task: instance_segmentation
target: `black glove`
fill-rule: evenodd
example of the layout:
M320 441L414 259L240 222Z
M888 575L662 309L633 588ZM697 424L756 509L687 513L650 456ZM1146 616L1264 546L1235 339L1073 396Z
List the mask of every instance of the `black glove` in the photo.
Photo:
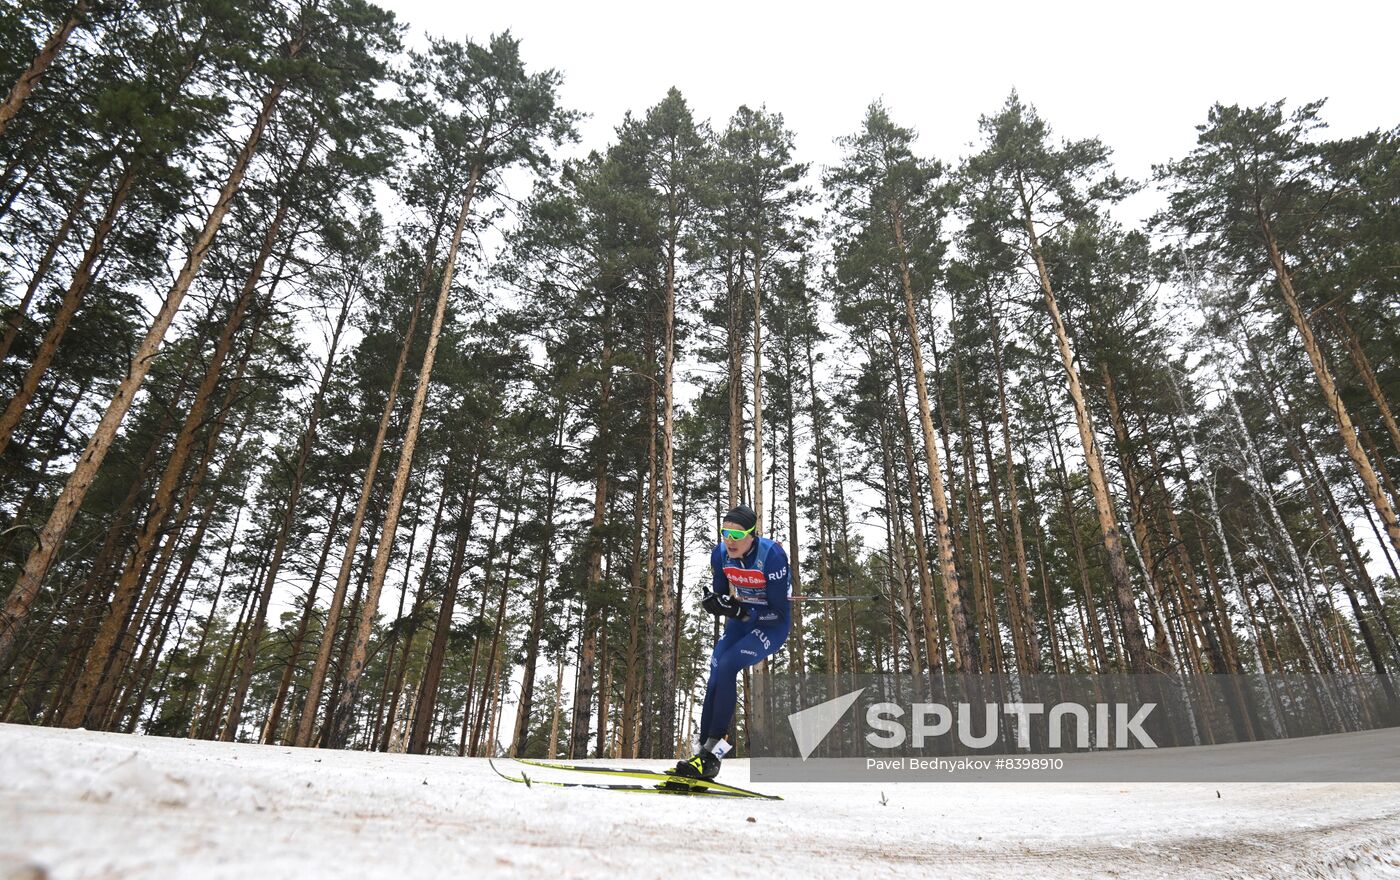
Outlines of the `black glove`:
M728 594L709 593L705 596L702 605L707 612L717 616L722 615L742 619L745 615L745 610L735 598Z

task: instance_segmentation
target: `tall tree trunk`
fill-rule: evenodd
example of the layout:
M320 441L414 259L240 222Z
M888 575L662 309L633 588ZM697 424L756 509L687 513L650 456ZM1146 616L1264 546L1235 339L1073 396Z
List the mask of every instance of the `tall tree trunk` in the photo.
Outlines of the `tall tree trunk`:
M1285 443L1303 479L1309 496L1317 506L1316 491L1320 491L1330 513L1330 519L1319 509L1315 514L1320 528L1337 533L1366 594L1374 616L1389 637L1394 655L1400 662L1400 640L1384 611L1384 605L1366 567L1329 482L1325 477L1312 445L1305 432L1301 431L1286 390L1271 378L1271 371L1266 369L1252 340L1246 339L1247 353L1259 379L1269 391L1265 398L1275 419L1286 432ZM1370 648L1371 640L1365 618L1358 614L1356 619ZM1344 587L1350 592L1350 579L1343 574Z
M817 470L818 574L819 596L831 596L830 563L829 559L830 531L827 513L827 479L824 438L824 425L818 393L815 382L814 357L811 334L803 336L810 395L808 409L813 432L813 454ZM825 671L833 675L840 672L832 628L832 613L829 603L823 603L825 655Z
M791 590L794 595L801 595L802 589L799 561L801 546L798 529L797 482L795 467L795 414L797 406L796 393L797 378L789 368L787 379L786 434L787 469L788 531L788 550ZM801 603L791 603L793 645L789 652L794 673L800 677L806 674L803 618ZM684 541L685 528L682 522L681 534ZM677 588L683 588L684 577ZM793 361L790 357L788 364L790 369Z
M0 455L6 450L14 433L36 393L42 379L56 356L60 342L70 327L79 305L96 273L99 258L103 255L106 241L115 225L120 210L130 193L137 176L138 159L129 160L103 215L94 228L93 236L64 294L57 311L15 393L0 415Z
M472 626L474 631L478 631L485 620L487 604L491 594L490 586L498 553L498 542L500 525L503 517L504 504L498 501L494 514L491 535L486 548L486 562L481 579L482 585L479 602ZM476 686L481 648L481 637L474 632L472 652L468 665L469 670L458 756L466 756L469 737L473 727L473 704L477 693ZM483 683L486 688L490 683Z
M346 488L342 487L336 494L335 504L327 525L327 530L312 579L305 598L301 618L296 632L289 647L288 657L261 740L262 744L271 744L275 738L300 659L301 653L314 611L316 595L327 565L330 549L333 542L345 499ZM284 744L291 745L294 738L294 731L284 740Z
M607 756L608 723L610 711L610 700L612 680L612 673L608 643L608 628L605 624L600 626L599 645L599 690L596 732L596 749L594 757L600 759Z
M393 486L391 491L385 527L381 533L365 603L362 607L353 652L346 670L337 710L332 742L337 747L342 747L346 741L352 706L367 657L369 637L392 550L399 515L411 468L451 286L457 254L482 168L475 165L471 171L444 267L436 310L430 330Z
M1060 478L1055 481L1060 491L1061 503L1075 555L1075 561L1084 607L1088 621L1087 629L1097 658L1097 672L1107 672L1110 667L1110 661L1099 620L1093 589L1088 576L1088 565L1082 539L1079 533L1077 511L1070 485L1068 468L1060 443L1057 424L1049 424L1046 431L1049 436L1052 462ZM1115 646L1119 645L1117 625L1112 609L1105 607L1105 614ZM1047 414L1053 413L1047 388L1041 383ZM1123 652L1117 649L1118 669L1123 670Z
M58 252L66 242L74 226L81 216L92 189L110 163L111 153L107 156L87 178L77 193L63 221L51 237L48 245L32 275L19 303L14 306L5 322L6 326L4 335L0 342L0 362L7 358L19 331L33 298L45 279Z
M240 714L254 670L254 665L263 634L268 606L279 575L288 543L300 512L299 507L308 461L316 440L322 405L334 368L335 355L348 313L348 297L332 336L321 378L314 396L306 427L301 436L286 503L274 542L272 553L259 594L257 610L240 662L239 673L231 714L236 721ZM270 228L250 283L254 281L272 245L277 228L285 217L285 201ZM308 140L295 176L303 169L319 136L318 128Z
M1267 247L1270 260L1288 312L1299 334L1328 408L1336 419L1342 442L1360 477L1370 501L1376 510L1392 546L1400 553L1400 522L1393 507L1381 488L1376 472L1361 445L1347 409L1338 392L1331 374L1307 318L1302 312L1295 295L1292 279L1271 228L1261 206L1256 205L1257 216Z
M539 553L540 557L528 631L525 639L526 651L520 693L509 754L513 756L523 753L529 731L529 720L534 698L535 667L539 660L542 630L546 606L548 581L553 553L552 546L555 535L554 518L560 480L558 465L562 457L566 421L564 403L559 399L556 427L546 479L547 493Z
M168 637L169 628L178 611L179 600L183 597L186 580L177 578L169 591L157 616L159 624L158 631L153 638L148 639L140 657L135 665L134 679L127 691L118 699L107 727L114 730L119 728L126 734L134 733L139 721L149 688L156 672L158 659ZM172 651L178 651L179 638Z
M639 645L639 632L645 598L643 583L644 554L642 550L644 525L642 495L646 481L643 467L639 462L635 493L636 501L633 506L631 593L629 604L628 642L624 654L624 691L622 716L621 757L635 758L639 756L640 742L641 692L644 686Z
M953 545L954 563L960 572L965 570L969 554L962 544L961 531L958 509L956 480L950 480L947 487L949 499L948 508L948 523ZM928 338L933 366L933 395L932 402L940 413L947 413L943 392L943 375L935 322L930 313L928 321L930 331ZM949 419L940 417L938 426L944 457L950 471L954 470ZM938 668L942 669L948 666L948 647L941 627L937 625L936 609L931 609L930 613L935 615L935 633L938 638L939 661ZM911 449L913 444L912 431L907 419L902 431ZM922 513L923 500L920 492L916 500ZM951 636L951 622L949 632Z
M136 588L140 595L135 614L137 621L143 618L163 582L179 538L191 512L213 459L228 416L239 393L246 370L258 343L267 310L257 310L244 351L226 391L219 413L208 430L203 453L194 469L171 520L170 498L163 498L158 490L155 501L164 505L161 517L172 522L163 529L175 535L165 542L153 571L142 588L138 582ZM240 307L245 314L256 300L256 288L290 207L290 198L284 198L265 234L263 243L226 327L225 335L236 333L241 322ZM262 297L270 303L281 281L297 235L295 231L290 236L278 267ZM111 663L116 668L133 649L131 633L124 631L118 634ZM318 138L318 132L314 132L307 141L299 163L287 184L289 189L303 171ZM102 712L110 703L110 693L118 677L113 674L99 691L94 703L95 711ZM261 639L263 609L250 630L251 639L245 638L245 649L250 643L254 646ZM240 425L232 444L229 458L236 454L251 417L250 412ZM221 338L208 369L212 373L220 371L224 342ZM241 711L242 693L247 687L240 674L234 693L235 706ZM148 556L161 541L158 530L148 541ZM156 512L154 503L146 521L148 528ZM197 393L193 406L198 409L204 402ZM147 537L144 531L137 539L138 549ZM177 440L176 453L180 451L182 433ZM196 543L202 535L202 530L197 530Z
M332 690L328 697L321 729L315 740L318 748L330 748L342 680L341 672L345 669L356 631L354 623L361 609L365 586L372 569L376 531L382 524L381 519L371 525L356 579L355 591L348 610L344 632L340 633L339 650L330 676L333 683ZM376 510L376 517L380 517L380 512Z
M597 600L584 604L581 626L571 719L571 730L567 752L568 758L586 757L592 716L593 683L601 622Z
M547 759L552 760L558 757L559 728L562 714L562 682L564 674L566 651L561 648L557 661L550 731L545 753ZM568 631L568 621L566 621L566 631Z
M610 334L611 304L605 299L602 320L603 334L600 368L601 372L597 432L594 442L595 456L595 495L588 537L588 552L580 629L581 639L577 683L573 697L571 732L569 750L570 755L586 753L590 719L593 666L598 611L597 598L601 583L604 542L603 530L607 509L609 475L611 378L613 354Z
M584 611L581 623L579 652L572 718L569 758L586 756L592 715L592 701L598 633L600 626L600 611L598 598L590 595L585 598ZM589 580L595 585L602 579L600 574L597 581Z
M344 498L344 490L337 492L334 509L327 527L327 533L313 578L306 597L301 619L291 645L288 660L262 738L262 743L270 743L276 732L314 608L316 593L328 559ZM305 468L304 452L308 453L314 443L315 431L333 372L338 345L348 319L353 297L348 291L342 302L342 307L332 331L325 366L311 405L309 421L301 437L297 471L298 493L300 480ZM413 333L411 322L406 345L411 343ZM289 512L283 523L293 519ZM288 739L295 740L294 735Z
M887 207L898 250L907 326L911 346L915 385L920 407L920 423L923 431L930 486L933 498L933 524L936 537L946 605L951 623L955 663L959 672L975 672L979 670L975 633L968 620L962 599L960 581L953 554L952 536L949 524L949 508L931 415L931 406L923 363L920 334L901 215L899 207L892 199Z
M657 430L656 421L658 404L656 388L652 386L645 423L648 434L647 525L643 552L645 575L642 596L644 642L643 646L642 679L640 712L643 719L652 719L657 700L655 673L656 659L655 618L658 562L656 553L658 516L657 479L658 465L656 451ZM654 757L657 750L655 726L643 722L639 736L640 755Z
M962 584L961 593L964 604L971 612L973 632L983 634L977 640L977 657L983 671L1001 672L1002 643L992 591L992 576L985 524L984 507L978 460L973 439L973 419L962 371L963 356L957 348L951 349L953 385L956 404L957 426L962 445L963 482L966 499L968 544L966 557L969 583ZM956 299L950 299L950 328L958 324Z
M1293 594L1297 615L1289 607L1275 579L1269 577L1266 564L1261 560L1260 569L1265 573L1281 611L1289 621L1305 657L1308 671L1327 673L1332 671L1331 657L1317 631L1315 602L1304 597L1316 595L1311 576L1293 535L1288 529L1279 509L1273 488L1268 480L1262 460L1229 381L1217 361L1218 375L1238 429L1238 446L1245 463L1243 474L1253 492L1250 499L1259 521L1273 526L1276 539L1271 548L1281 567L1288 567L1292 575L1283 586ZM1265 389L1274 387L1259 358L1258 352L1246 327L1241 323L1240 328L1245 338L1243 358L1254 367L1258 381ZM1327 681L1322 680L1318 696L1339 719L1340 715L1331 698L1331 691ZM1258 505L1260 498L1270 514L1266 518ZM1238 348L1239 340L1231 340ZM1280 418L1282 425L1288 422Z
M752 272L753 281L754 327L753 352L753 423L754 427L753 446L753 508L757 515L757 524L762 527L764 509L762 431L762 355L761 294L761 256L755 248ZM673 313L674 303L668 303L668 313Z
M224 550L224 556L209 612L201 629L200 639L191 657L190 666L193 675L201 675L204 671L204 651L217 614L220 601L232 561L233 551L242 514L247 504L246 484L239 494L239 502ZM182 715L193 698L197 704L197 688L193 689L182 698L176 715ZM187 736L193 738L198 730L199 712L197 705L191 711L191 722Z
M674 476L674 384L676 303L675 278L676 242L679 232L678 225L673 225L669 234L666 272L665 311L663 322L664 348L664 363L662 383L662 453L663 461L660 595L662 602L662 622L660 643L666 647L666 662L662 663L659 699L654 708L662 711L658 723L658 745L670 751L676 739L674 710L676 689L675 668L670 659L670 648L678 633L678 609L674 589L675 549L675 530L673 510ZM756 322L757 316L758 274L755 270ZM757 369L755 375L755 395L759 393ZM756 340L755 359L759 357ZM756 421L756 432L761 422Z
M482 734L490 731L485 721L488 707L497 690L493 684L505 621L505 613L510 591L510 582L515 555L515 548L520 514L523 506L524 487L528 481L523 468L515 495L511 525L505 544L506 563L504 567L499 600L495 615L491 645L487 654L485 671L483 675L484 682L479 701L468 754L474 756L479 754ZM493 742L491 752L495 751Z
M1234 395L1233 388L1221 372L1219 378L1225 389L1225 398L1239 433L1237 440L1246 465L1244 477L1249 481L1251 490L1262 498L1269 513L1268 521L1272 523L1291 567L1293 580L1307 584L1311 592L1311 581L1304 567L1303 561L1278 509L1272 488L1265 477L1262 462ZM1281 611L1288 620L1303 651L1307 671L1314 674L1324 671L1295 617L1273 579L1269 577L1269 582Z
M1226 660L1228 671L1233 674L1243 674L1244 670L1240 658L1239 645L1228 610L1210 543L1206 540L1204 522L1206 517L1199 511L1196 499L1202 496L1197 490L1185 457L1185 448L1175 416L1168 414L1168 418L1173 444L1184 487L1184 498L1193 521L1196 543L1201 555L1202 567L1209 583L1217 628L1223 636L1222 646ZM1189 420L1184 401L1177 386L1174 371L1168 366L1168 377L1181 410L1181 418Z
M32 90L67 42L72 32L86 17L89 0L78 0L69 10L63 21L51 35L27 68L21 73L0 109L0 135L3 135L9 123L17 114Z
M980 671L1003 672L1003 647L992 585L993 578L985 519L979 467L972 437L973 417L965 398L965 389L961 378L960 357L954 356L954 367L958 410L963 444L968 515L969 549L974 618L973 631L984 635L977 640Z
M1011 551L1005 526L1005 514L1002 507L1001 490L998 481L996 465L990 442L990 421L986 416L984 402L980 398L977 402L977 413L981 429L979 433L982 441L983 456L987 463L988 473L988 494L992 502L992 517L998 543L997 547L1001 568L1002 587L1006 600L1008 619L1011 629L1017 669L1023 674L1030 674L1031 653L1026 641L1027 620L1031 618L1029 607L1023 606L1012 568Z
M390 635L389 648L381 697L381 705L387 693L387 717L384 721L381 734L377 717L375 735L371 747L387 752L391 750L398 717L398 712L410 654L419 625L420 613L428 586L448 498L455 487L456 463L449 460L443 472L441 489L436 507L413 604L409 612L404 646L397 662L398 672L394 672L396 651L404 618L404 604L413 561L410 547L394 626ZM390 680L394 683L390 692Z
M307 683L307 691L298 714L298 722L288 744L300 747L311 747L316 715L323 687L331 666L331 658L349 583L355 569L355 552L358 548L360 532L367 514L374 486L374 478L379 455L382 450L397 386L396 382L391 384L388 400L377 437L371 446L371 455L347 539L347 546L341 557L335 588L328 607L321 638ZM411 331L403 344L404 351L411 346L412 336ZM374 527L372 523L368 532L373 539ZM356 604L361 585L357 583ZM409 330L413 330L413 322L409 321Z
M1005 458L1005 472L1008 505L1012 527L1012 541L1017 569L1018 579L1015 588L1008 582L1007 590L1017 590L1019 611L1022 616L1023 637L1027 654L1023 671L1033 674L1041 672L1040 647L1035 627L1023 530L1006 391L1006 371L997 312L987 296L987 303L991 320L992 339L997 370L998 402ZM1054 627L1047 598L1047 621L1052 641L1054 640Z
M253 285L249 284L232 309L202 381L175 441L173 450L159 481L141 530L136 536L132 553L119 579L111 607L102 622L69 706L60 723L64 726L75 727L86 723L91 727L100 727L100 720L107 710L112 687L125 653L125 623L141 591L141 582L172 506L187 462L195 444L197 431L202 426L225 361L250 301ZM246 365L256 341L256 332L248 345L241 366ZM222 428L222 420L214 420L217 426Z
M1156 597L1163 616L1170 613L1168 596L1159 567L1159 562L1142 492L1133 459L1134 451L1121 412L1114 384L1106 363L1100 363L1106 401L1119 453L1119 459L1129 503L1130 519L1142 563L1143 575L1149 590L1149 598ZM1162 652L1173 634L1163 619L1154 619L1159 638L1158 651ZM1197 674L1203 673L1194 650L1187 653ZM1180 655L1179 645L1176 654Z
M1144 633L1136 607L1116 517L1109 494L1099 447L1081 386L1068 333L1062 318L1035 230L1023 184L1018 180L1019 193L1023 209L1023 222L1031 253L1034 259L1067 380L1068 390L1073 403L1091 489L1098 515L1111 580L1120 616L1129 669L1136 674L1151 673Z
M174 421L174 408L183 397L195 360L192 353L186 360L168 405L163 407L160 421L129 486L129 490L112 515L103 546L97 555L81 589L76 607L83 609L69 628L77 635L68 650L69 658L55 699L50 702L44 723L48 724L66 708L66 696L75 682L100 622L101 602L132 531L130 524L139 502L144 504L148 478L159 452L163 452L166 436Z
M1162 499L1158 508L1166 518L1170 557L1174 562L1175 577L1181 601L1194 636L1204 641L1211 663L1211 671L1216 674L1227 674L1234 671L1228 662L1215 626L1208 613L1209 607L1201 590L1192 559L1174 507L1171 493L1166 483L1164 466L1150 439L1144 445L1148 455L1150 470ZM1146 439L1150 437L1144 414L1138 409L1138 434Z
M149 369L180 304L192 284L242 183L248 166L285 87L279 82L265 95L261 108L211 211L193 245L185 263L135 353L127 376L123 379L83 451L58 500L0 614L0 665L4 664L13 649L15 638L72 524L130 406ZM289 61L299 54L302 43L300 37L287 48Z
M173 536L163 544L150 576L143 574L138 584L139 598L135 609L138 619L144 617L159 591L209 471L215 459L221 437L240 394L247 369L261 337L262 322L266 312L260 312L256 317L220 405L206 432L203 450L194 467L167 529ZM236 466L236 458L244 436L254 416L253 409L247 409L239 423L224 460L220 481ZM131 653L132 641L129 631L119 634L114 657L118 659ZM206 509L218 504L217 492L207 492ZM197 528L192 544L202 541L203 532ZM99 692L97 703L104 706L108 700Z
M376 649L385 656L383 672L373 714L374 722L367 737L361 736L367 750L375 750L379 741L389 694L389 686L393 676L396 649L399 636L398 624L402 621L407 592L414 564L414 550L421 520L422 507L427 490L428 479L426 474L419 487L408 529L409 539L404 558L404 566L400 586L400 593L395 613L386 628L386 638ZM442 491L436 506L435 527L429 531L435 538L436 528L447 493ZM444 472L444 484L450 479L449 474ZM431 556L424 555L425 567Z
M728 331L727 336L729 360L728 364L729 434L728 506L732 508L740 502L739 476L741 448L742 396L740 389L742 384L741 327L740 313L742 300L737 292L741 284L735 279L734 258L731 253L727 267L728 309ZM741 255L737 269L738 279L742 280L744 269Z
M214 456L218 440L239 391L248 359L246 355L240 361L238 369L226 392L219 411L209 432L202 458L190 482L179 519L182 527ZM210 491L192 537L186 548L167 600L167 607L178 599L200 553L205 535L220 501L218 491ZM223 484L237 466L237 451L252 420L250 412L241 421L229 446L230 451L215 482L216 486ZM148 579L134 617L139 620L146 614L146 609L157 594L164 579L165 565L158 563L156 572ZM118 659L134 649L138 640L126 632L118 641L115 653ZM145 656L152 652L153 645L148 642L138 668L149 659L154 668L155 658ZM166 549L171 551L179 540L177 536L166 543ZM99 692L99 703L106 703ZM168 562L168 554L162 562ZM130 643L128 648L123 641Z
M316 659L308 681L308 690L299 719L293 744L299 747L310 747L317 709L327 673L348 585L354 566L354 558L376 480L379 462L390 426L404 369L413 344L423 296L432 273L433 249L430 245L418 291L410 315L375 437L370 447L370 455L337 577L336 586L328 608L327 617Z
M468 487L457 523L453 547L437 621L418 692L412 727L407 747L409 754L424 754L428 745L451 625L457 602L458 589L463 571L466 547L470 539L471 526L474 519L482 462L488 452L484 445L474 453L467 482ZM490 436L489 423L483 436Z
M1356 429L1363 448L1370 458L1375 461L1375 467L1381 483L1389 494L1389 499L1393 509L1400 508L1400 489L1390 475L1387 468L1384 457L1367 427L1363 424L1358 424Z
M932 574L927 552L928 544L922 508L918 498L921 494L920 483L915 462L913 438L904 390L906 386L900 362L902 355L894 323L891 319L889 331L891 350L891 364L894 376L894 394L899 406L899 431L909 492L911 520L913 532L922 612L922 624L924 635L925 662L915 667L925 666L931 671L941 671L941 653L938 657L933 654L939 640L937 634L939 625L936 605L933 595ZM897 518L896 535L902 542L903 524L902 517L897 509L891 513Z
M213 739L218 732L222 720L227 681L226 677L229 673L241 640L250 606L252 595L251 591L246 591L243 597L239 612L234 625L230 631L228 646L218 664L216 674L212 685L207 691L197 735L200 739ZM257 567L260 571L261 566L260 561Z
M882 462L884 470L888 561L899 590L905 634L908 643L911 673L917 678L923 678L925 667L920 652L914 618L912 597L907 576L907 539L904 532L903 516L898 503L898 495L887 422L882 419L880 427L882 446ZM898 672L898 658L897 643L892 640L892 648L895 654L894 671ZM931 652L932 641L926 638L924 652ZM915 491L911 483L910 493L911 499ZM930 618L926 613L923 620L926 624ZM896 391L903 387L896 383ZM895 562L896 554L900 559Z
M1068 629L1066 626L1064 641L1060 640L1058 629L1061 617L1054 605L1050 591L1048 567L1050 563L1047 538L1043 526L1044 519L1035 480L1035 461L1028 450L1028 438L1023 434L1021 438L1021 456L1026 468L1027 495L1030 521L1033 525L1037 564L1051 649L1052 660L1056 674L1063 675L1068 673L1066 655L1073 650L1068 638ZM1084 647L1085 656L1089 657L1086 635Z
M678 551L678 571L671 597L676 613L677 625L671 629L671 639L669 645L669 673L673 686L673 713L678 717L684 710L683 702L689 687L681 688L679 677L681 625L684 619L683 603L687 552L687 528L692 468L687 465L681 477L681 508L678 529L679 542ZM673 739L677 744L677 751L688 751L689 733Z
M1338 323L1342 339L1355 366L1378 409L1395 451L1400 454L1400 430L1388 400L1380 386L1372 366L1355 332L1347 319L1344 308L1338 315Z

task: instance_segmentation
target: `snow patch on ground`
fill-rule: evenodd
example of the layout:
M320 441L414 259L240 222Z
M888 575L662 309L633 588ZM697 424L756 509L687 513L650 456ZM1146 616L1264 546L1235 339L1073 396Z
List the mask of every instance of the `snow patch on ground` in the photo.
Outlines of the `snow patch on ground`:
M739 801L520 786L497 777L484 760L299 749L0 725L0 880L76 880L80 878L309 878L502 876L546 877L693 876L845 877L870 874L901 877L998 878L1016 875L1040 878L1400 878L1400 784L1238 784L768 783L754 786L785 797L783 802ZM746 786L746 762L730 761L722 778Z

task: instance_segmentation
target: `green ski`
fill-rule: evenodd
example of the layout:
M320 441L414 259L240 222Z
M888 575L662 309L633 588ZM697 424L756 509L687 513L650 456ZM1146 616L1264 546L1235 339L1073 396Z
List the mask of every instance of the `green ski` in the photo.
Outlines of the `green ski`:
M783 800L780 796L765 794L729 785L712 780L703 780L680 777L667 772L638 768L624 768L602 767L516 758L516 762L539 768L650 780L663 784L668 791L702 790L712 794L726 793L732 796L772 800Z
M518 776L513 776L501 771L488 758L488 762L495 773L508 781L524 784L528 787L539 785L560 788L581 788L638 793L647 793L669 795L718 797L741 799L769 798L765 795L740 793L716 789L669 786L665 784L647 785L565 782L532 778L523 772Z

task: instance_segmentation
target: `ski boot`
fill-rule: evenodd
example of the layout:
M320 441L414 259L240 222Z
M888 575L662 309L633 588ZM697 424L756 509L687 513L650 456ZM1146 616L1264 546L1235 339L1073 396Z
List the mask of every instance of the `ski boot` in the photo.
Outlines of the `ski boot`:
M709 751L702 749L689 759L679 761L674 769L667 771L674 781L666 783L667 787L695 788L704 786L697 783L715 779L720 769L720 759Z

